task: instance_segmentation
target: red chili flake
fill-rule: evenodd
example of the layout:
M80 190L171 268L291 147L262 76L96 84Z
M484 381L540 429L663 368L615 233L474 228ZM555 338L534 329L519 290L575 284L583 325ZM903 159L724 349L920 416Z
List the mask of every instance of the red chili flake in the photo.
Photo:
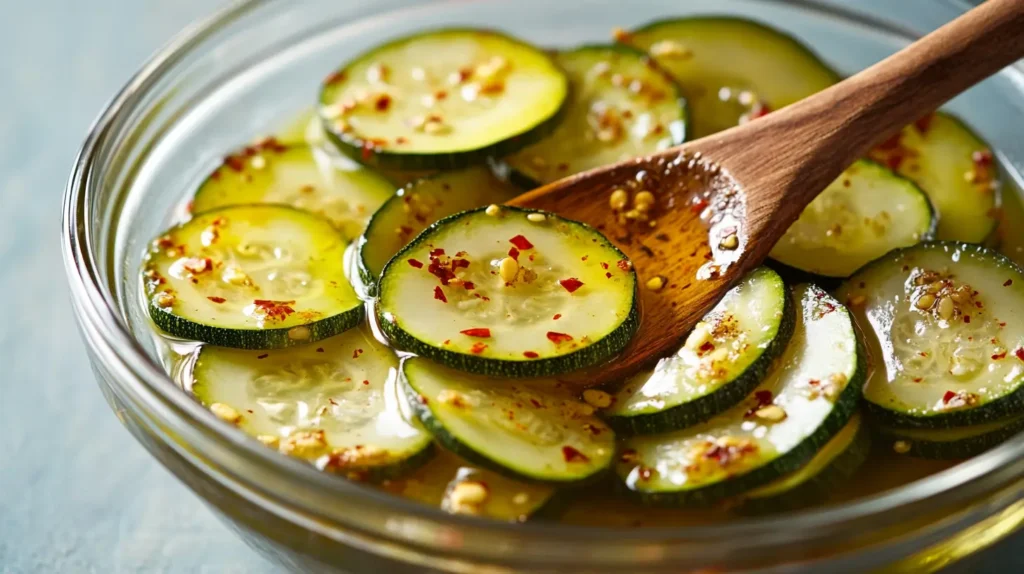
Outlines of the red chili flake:
M902 138L902 132L897 132L879 144L876 148L885 150L890 149L895 149L900 147Z
M435 248L429 252L429 257L434 258L439 257L445 255L445 250L442 248Z
M456 278L456 277L453 271L441 263L439 259L433 258L428 267L428 271L439 279L442 285L448 285L450 280Z
M539 409L544 408L544 406L538 399L534 398L530 398L529 400L532 406L535 408Z
M276 319L284 319L295 311L290 305L296 304L294 301L254 300L254 305L265 313L268 317Z
M708 201L702 198L695 198L691 207L691 212L695 214L699 214L703 212L708 206Z
M418 395L418 399L421 404L425 405L429 403L429 399L426 396L422 395Z
M316 347L316 352L321 353L325 352L324 348L322 347L318 347L317 349Z
M562 449L563 457L566 462L589 462L590 458L572 446L563 446Z
M533 248L533 244L528 241L523 235L517 235L509 240L514 246L521 250L527 250Z
M920 133L924 134L928 132L930 128L932 121L934 117L934 114L930 113L914 121L914 126Z
M627 272L630 270L631 266L630 261L623 259L616 262L616 266L622 271Z
M923 381L923 378L919 377L916 377L912 379L914 383L919 383Z
M435 286L434 291L434 299L442 302L447 304L447 299L443 291L440 286Z
M518 259L520 252L516 247L511 247L508 252L508 256L512 258L514 260L518 261Z
M567 278L559 281L560 285L567 291L570 293L574 292L584 285L579 279L575 278Z
M1019 360L1024 361L1024 348L1023 348L1018 347L1014 352L1015 355Z
M758 402L745 413L745 417L749 417L754 415L756 411L763 407L773 404L774 398L772 391L768 390L759 390L754 393L754 398ZM811 381L813 386L817 381Z
M447 91L443 90L438 90L434 95L435 99L440 100L444 100L448 95Z
M488 338L491 336L489 328L470 328L472 329L461 330L460 333L471 337Z
M711 342L709 341L705 341L698 349L698 350L705 353L715 349L715 345Z
M403 144L408 143L408 139L403 136L399 136L395 139L395 143L400 145Z
M560 319L562 315L560 314L555 314L552 319L552 320L556 320Z
M609 272L606 272L605 276L607 277L605 278L611 278L612 276L613 275Z
M992 164L994 158L992 152L988 150L979 150L972 153L972 160L975 165L980 166L988 166Z
M487 348L486 344L480 342L476 342L470 349L471 353L476 354L480 354Z
M572 341L573 337L567 334L550 331L545 335L549 340L557 344L565 342Z
M608 270L610 266L609 265L607 262L601 262L600 264L603 269Z
M405 226L401 226L400 225L399 230L402 235L411 235L414 231L411 227Z
M410 264L409 265L415 268L419 269L423 267L423 263L420 261L416 259L409 259L406 261Z
M220 304L224 303L226 300L225 298L217 296L209 296L211 297L207 297L207 299L215 303Z
M951 400L957 396L957 393L956 393L952 391L946 391L943 396L942 400L944 404L948 404Z
M455 258L457 259L452 259L451 263L451 267L453 271L461 268L468 268L470 264L468 260L460 258Z
M268 357L270 355L266 353L263 354L259 355L258 354L257 359L264 359Z
M371 383L367 380L363 380L362 383L364 385L368 385Z
M771 113L772 110L770 106L762 102L759 106L751 115L751 119L759 118Z
M971 321L971 317L968 315L964 315L963 318L964 323L969 324Z
M327 87L338 83L345 80L346 74L344 70L339 70L332 73L325 78L324 83Z
M475 288L475 284L473 282L465 281L464 280L463 285L464 289L468 290L472 290Z
M1004 287L1012 285L1013 282L1012 279L1007 279L1003 284Z
M378 111L386 111L390 106L391 102L391 98L388 94L383 94L378 97L375 103L375 109Z
M585 255L581 257L581 261L584 262L588 261L589 255Z
M1008 352L1004 351L1003 352L991 355L991 359L994 360L1000 360L1005 358Z
M539 354L533 351L524 351L523 354L526 358L534 359L539 357Z
M362 348L358 348L353 351L352 359L356 359L364 352Z
M648 481L653 475L653 469L645 466L641 466L639 470L639 478L644 481Z

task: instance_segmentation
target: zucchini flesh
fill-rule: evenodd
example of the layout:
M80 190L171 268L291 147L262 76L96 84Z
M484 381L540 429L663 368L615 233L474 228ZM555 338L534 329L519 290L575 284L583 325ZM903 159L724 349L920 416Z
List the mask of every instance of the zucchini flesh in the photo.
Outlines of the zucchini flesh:
M865 333L866 342L876 367L865 388L866 407L875 418L896 427L951 427L976 424L1017 415L1024 404L1024 274L1006 257L977 245L948 242L932 242L892 252L849 279L838 292L838 298L848 301Z
M607 359L625 347L638 325L636 274L626 257L598 232L586 225L539 212L503 206L493 215L482 209L460 213L435 223L390 260L380 279L377 315L383 332L395 346L462 370L496 376L523 377L552 375L577 370ZM514 272L503 276L505 267Z
M998 222L999 191L1000 183L998 171L988 146L957 119L941 112L925 116L871 151L869 156L915 182L927 193L939 216L936 238L940 240L954 240L980 244L991 234Z
M300 144L282 145L272 138L228 156L220 167L213 171L196 192L192 206L193 214L227 206L263 203L287 204L322 216L331 221L349 241L359 236L373 212L395 192L395 186L370 170L348 161L333 160L320 151Z
M896 248L911 246L930 237L934 231L935 217L927 196L911 181L895 174L880 164L861 160L849 167L812 202L770 252L772 258L786 265L809 273L830 277L848 277L866 264Z
M796 287L793 296L800 310L792 339L772 372L744 402L702 424L671 433L632 437L624 442L617 472L628 493L646 504L706 504L736 495L771 482L800 468L845 425L856 409L865 370L851 316L840 303L812 284Z
M459 212L506 201L517 193L512 187L500 180L486 167L476 167L456 171L444 172L412 182L400 190L379 208L370 220L363 238L358 242L360 254L359 264L361 276L367 285L375 283L388 261L423 230L440 219Z
M762 266L747 275L700 321L676 354L660 361L652 372L644 372L628 380L615 396L611 407L602 412L602 416L620 433L645 434L673 431L704 421L738 403L763 379L773 361L785 348L792 333L795 313L786 286L776 272Z
M418 423L406 421L401 412L396 377L398 362L394 352L375 340L368 328L362 327L310 345L279 350L259 351L207 346L201 348L192 373L192 392L205 405L218 412L224 404L240 416L236 421L241 429L283 452L315 463L318 467L358 479L375 480L399 475L414 468L432 455L432 438Z
M896 453L915 457L933 459L964 459L978 455L1024 430L1024 417L1020 417L969 426L945 429L906 429L877 425L875 431Z
M670 73L681 86L691 113L689 137L695 139L723 130L800 100L837 82L840 78L810 50L788 35L751 21L724 17L697 17L653 22L629 34L628 43L650 53L661 67Z
M386 482L383 486L385 490L424 504L440 508L448 513L476 516L510 522L524 522L547 505L556 491L553 486L515 480L494 472L474 466L442 449L432 460L406 477ZM475 483L483 488L485 495L481 498L477 492L469 491L468 497L465 484Z
M672 79L654 65L646 53L623 46L589 46L556 53L554 59L568 75L571 87L571 97L563 120L550 136L505 160L528 189L566 176L634 157L646 155L682 142L685 137L686 107L678 87Z
M270 204L226 207L201 214L154 239L144 261L142 276L151 317L156 325L171 335L227 347L262 349L286 347L324 339L357 325L364 316L362 305L345 276L342 259L348 242L326 219L286 206Z
M489 156L503 156L521 149L553 130L568 95L568 80L548 55L532 46L490 30L453 29L429 31L398 39L369 50L330 75L321 86L320 113L328 136L342 152L368 164L403 169L455 168L481 163Z

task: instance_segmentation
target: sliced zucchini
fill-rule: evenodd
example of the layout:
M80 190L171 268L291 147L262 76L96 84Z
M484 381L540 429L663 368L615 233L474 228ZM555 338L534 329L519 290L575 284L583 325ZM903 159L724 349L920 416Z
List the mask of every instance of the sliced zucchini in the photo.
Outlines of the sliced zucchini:
M484 377L458 372L422 358L410 358L402 362L401 378L409 403L419 419L443 446L472 462L512 478L561 485L579 483L593 478L610 466L615 450L615 434L595 415L592 407L574 398L567 389L555 380L511 381Z
M360 254L359 266L362 279L368 285L376 282L387 262L424 229L438 220L456 213L491 204L503 203L518 192L506 183L500 180L486 167L475 167L461 170L440 173L433 176L417 180L402 188L374 213L363 236L358 243Z
M934 459L965 459L982 453L1024 430L1024 417L1020 416L1010 419L963 427L944 429L903 429L877 425L875 430L880 438L897 453L916 457Z
M795 509L823 502L836 492L838 486L851 477L867 459L871 446L870 433L859 414L855 413L847 424L806 464L798 470L775 481L746 493L743 497L742 512L751 513L761 513Z
M743 400L764 377L775 358L785 349L793 330L795 311L785 284L776 272L762 266L750 273L709 312L688 336L684 344L676 354L660 361L652 372L644 372L628 380L615 396L611 407L602 412L602 416L618 432L626 434L647 434L674 431L706 420Z
M271 138L229 156L204 182L197 191L193 201L193 213L199 213L226 206L263 203L287 204L322 216L331 221L349 241L359 236L373 212L394 193L396 187L377 174L350 161L341 163L303 144L284 145Z
M874 149L869 155L900 174L913 180L927 193L939 216L936 238L942 240L953 240L977 243L984 241L996 227L1000 184L998 170L988 146L958 119L944 113L935 113L922 118Z
M362 480L377 480L402 474L424 463L433 452L432 437L416 422L407 422L401 414L396 374L398 362L394 352L375 340L368 328L362 327L310 345L270 351L241 350L210 346L202 346L192 373L192 393L217 415L233 423L262 442L283 452L313 462L320 468Z
M928 197L911 181L899 176L880 164L861 160L849 167L809 205L772 250L771 257L784 264L802 271L829 277L848 277L869 262L897 248L909 246L932 237L936 220Z
M625 41L650 53L662 68L669 72L682 87L692 118L688 132L691 139L703 137L788 105L819 91L838 81L839 77L812 52L792 37L753 21L724 17L692 17L651 23L628 35Z
M978 424L1021 414L1024 404L1024 293L1024 276L1016 265L1003 256L981 246L950 242L932 242L896 251L871 264L844 283L836 296L849 303L865 333L868 350L876 366L865 388L866 409L880 421L896 427L953 427Z
M436 222L393 257L384 270L380 281L377 314L382 330L394 345L461 370L494 376L523 377L556 375L600 363L624 349L638 327L636 275L627 257L594 228L542 212L508 207L467 211Z
M557 490L549 485L517 481L485 469L477 468L445 450L441 451L428 463L407 477L387 482L383 486L388 491L421 503L440 508L448 513L476 516L511 522L523 522L546 507Z
M845 425L856 409L865 368L850 314L840 303L812 284L794 288L793 297L800 309L791 341L772 372L744 402L704 423L673 433L633 437L625 441L617 471L628 493L648 505L699 505L711 503L765 485L801 468Z
M494 31L478 29L432 30L392 41L367 51L332 74L323 82L320 97L320 112L328 137L346 154L367 164L404 169L444 169L483 163L488 156L499 157L513 153L547 135L555 127L568 96L568 79L551 58L539 49Z
M156 325L171 335L227 347L251 349L280 348L321 340L356 326L364 316L363 307L344 274L343 257L347 242L328 220L281 204L226 207L201 214L154 239L145 257L142 274L150 315Z
M646 53L621 45L589 46L556 53L554 59L568 75L571 87L571 97L564 119L550 136L506 159L518 181L527 189L587 170L634 157L646 155L682 142L685 137L686 107L678 87L669 76L655 66Z

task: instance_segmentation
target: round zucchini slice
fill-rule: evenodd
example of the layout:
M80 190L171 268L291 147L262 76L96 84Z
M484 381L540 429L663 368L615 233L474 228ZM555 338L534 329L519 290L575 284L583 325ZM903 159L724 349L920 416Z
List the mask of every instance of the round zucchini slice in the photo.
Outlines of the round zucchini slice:
M555 375L591 366L610 358L624 348L638 328L636 275L627 257L598 232L586 225L536 211L498 206L459 213L433 224L387 263L380 280L377 314L382 330L395 346L465 371L494 376L523 377Z
M394 194L395 186L372 171L347 160L331 159L322 152L301 144L282 145L272 138L228 156L220 167L213 171L196 192L192 206L193 214L228 206L264 203L285 204L317 214L330 220L348 240L353 240L361 234L367 222L376 209Z
M632 437L623 443L617 472L628 493L648 505L702 505L738 495L748 490L763 486L801 468L847 423L857 407L865 368L850 314L840 303L812 284L794 288L793 297L800 309L791 341L768 377L740 404L704 423L673 433Z
M431 506L438 507L448 513L475 516L509 522L523 522L545 509L557 490L549 485L519 481L491 471L474 466L441 448L439 453L430 462L406 477L384 483L383 488L392 493Z
M398 362L394 352L375 340L368 328L364 327L306 346L267 351L239 350L206 345L201 348L192 373L192 393L217 415L279 451L314 463L320 468L361 480L378 480L403 474L425 462L433 452L432 437L416 422L407 422L402 415L396 377Z
M487 157L498 157L513 153L547 135L555 127L568 96L568 79L551 58L539 49L494 31L478 29L433 30L398 39L364 53L332 74L323 83L320 96L320 112L328 137L346 154L367 164L402 169L446 169L483 163Z
M475 167L462 170L444 172L412 182L400 190L381 206L372 217L363 237L359 242L359 268L362 279L368 285L375 284L388 261L423 230L438 220L456 213L492 204L502 203L516 195L518 191L499 179L487 167Z
M879 421L890 426L944 428L980 424L1021 414L1024 404L1024 279L1019 267L998 253L976 245L951 242L932 242L896 251L871 264L845 282L836 295L850 305L864 331L874 370L863 392L868 412Z
M506 159L515 180L527 189L577 173L634 157L647 155L683 142L685 137L686 107L679 88L671 78L657 67L646 53L621 45L589 46L556 53L554 58L570 78L571 96L564 119L550 136Z
M774 360L785 348L792 334L795 317L794 308L785 284L776 272L762 266L747 275L699 322L676 354L660 361L652 372L644 372L629 379L613 398L613 404L601 414L617 432L628 434L647 434L674 431L706 420L742 401L763 378Z
M855 413L847 424L806 464L798 470L766 485L750 491L743 495L742 512L756 514L796 509L824 502L835 492L837 487L850 478L866 460L871 448L870 432L859 413Z
M401 368L401 378L410 406L423 424L444 447L472 462L511 478L558 485L575 484L591 480L610 467L615 450L615 434L594 413L593 407L576 399L568 389L554 380L512 381L462 373L419 357L403 360Z
M328 220L281 204L226 207L201 214L154 239L144 261L142 277L151 317L156 325L171 335L227 347L250 349L280 348L321 340L356 326L364 316L363 307L344 274L343 257L347 242Z
M695 17L654 22L627 35L626 42L651 54L660 66L671 74L681 86L691 113L689 137L695 139L720 131L786 106L836 83L840 78L811 51L792 37L752 21L725 17Z
M981 243L993 232L998 222L998 215L1000 183L998 170L989 147L958 119L940 112L923 117L872 150L869 156L915 182L927 193L939 216L936 239Z
M928 198L913 182L894 173L880 164L861 160L849 167L812 202L770 252L772 258L786 265L812 274L830 277L848 277L868 263L897 248L906 247L931 238L935 228L936 219Z
M915 457L931 459L966 459L982 453L1024 430L1024 417L1020 416L1015 418L970 426L946 429L901 429L877 424L875 431L880 438L897 453Z

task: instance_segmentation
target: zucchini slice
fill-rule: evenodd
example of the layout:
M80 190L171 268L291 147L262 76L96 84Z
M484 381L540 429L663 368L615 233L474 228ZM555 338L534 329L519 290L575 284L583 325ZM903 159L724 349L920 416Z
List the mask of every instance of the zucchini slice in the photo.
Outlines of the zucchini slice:
M550 136L506 159L514 178L526 188L532 188L576 173L634 157L647 155L683 142L685 137L686 107L679 88L671 78L657 67L646 53L621 45L589 46L556 53L554 59L568 75L571 87L571 98L564 119Z
M709 312L688 336L683 346L675 355L661 360L652 372L645 372L631 378L615 396L611 407L602 412L602 416L618 432L626 434L647 434L674 431L706 420L743 400L764 377L775 358L785 349L793 330L795 311L785 284L775 271L762 267L750 273Z
M592 407L576 399L567 389L555 380L511 381L484 377L458 372L422 358L412 358L402 361L401 378L410 405L420 420L444 447L472 462L512 478L559 485L579 483L593 478L610 466L615 450L615 434L595 415Z
M923 117L874 149L869 156L915 182L927 193L939 216L936 239L982 243L997 226L1000 183L998 170L989 147L963 123L950 115L939 112Z
M312 462L320 468L361 480L378 480L403 474L425 462L433 452L432 437L416 422L407 422L402 415L396 377L398 362L394 352L375 340L366 326L313 344L281 350L258 351L206 346L201 348L192 373L192 393L218 416L234 423L262 442L283 452Z
M627 35L626 42L651 54L660 66L671 74L681 86L691 113L691 122L688 130L690 139L703 137L796 102L837 82L840 78L811 51L792 37L753 21L724 17L694 17L653 22Z
M549 485L518 481L488 470L476 467L442 449L430 462L406 477L383 483L384 490L430 506L438 507L448 513L483 517L508 522L523 522L546 507L556 492L555 488Z
M363 306L344 274L343 256L348 243L328 220L285 205L257 205L226 207L200 214L153 240L143 262L142 278L152 321L168 334L221 346L248 349L274 349L318 341L356 326L364 316Z
M851 477L867 459L871 446L870 433L859 414L855 413L847 424L806 464L798 470L766 485L750 491L743 495L742 512L755 514L795 509L824 502L834 493L839 485Z
M523 42L491 30L473 29L450 29L425 32L395 40L367 51L329 76L323 83L320 96L320 112L327 134L342 152L367 164L402 169L439 169L463 167L513 153L549 134L558 121L568 95L568 79L547 54Z
M913 182L894 173L880 164L861 160L849 167L809 205L772 250L770 257L786 265L812 274L830 277L848 277L866 264L897 248L910 246L930 238L934 231L936 219L928 198Z
M954 427L978 424L1018 415L1024 410L1024 297L1024 276L1019 268L1007 258L981 246L951 242L932 242L896 251L871 264L845 282L836 295L849 303L865 333L868 350L876 366L863 393L869 413L885 424L898 427Z
M1024 430L1024 417L1020 416L1015 418L970 426L946 429L903 429L877 425L875 430L879 437L897 453L921 458L938 459L965 459L978 455Z
M271 138L228 156L220 167L213 171L199 188L193 200L193 213L199 213L226 206L265 203L287 204L322 216L331 221L348 240L353 240L361 234L369 218L380 205L393 195L396 187L372 171L347 160L342 163L328 157L322 152L301 144L284 145Z
M435 223L392 258L382 273L376 312L383 332L395 346L465 371L494 376L523 377L555 375L594 365L622 351L638 327L636 275L629 260L600 233L586 225L537 211L498 206L459 213Z
M519 193L512 186L500 180L487 167L475 167L462 170L444 172L412 182L397 192L374 213L363 236L359 241L359 268L362 279L368 285L375 284L388 261L423 230L440 219L459 212L506 201Z
M791 341L772 372L742 403L704 423L673 433L633 437L625 441L616 470L628 493L648 505L703 505L734 496L769 483L801 468L845 425L856 410L865 370L851 315L840 303L812 284L794 288L793 297L800 309Z

